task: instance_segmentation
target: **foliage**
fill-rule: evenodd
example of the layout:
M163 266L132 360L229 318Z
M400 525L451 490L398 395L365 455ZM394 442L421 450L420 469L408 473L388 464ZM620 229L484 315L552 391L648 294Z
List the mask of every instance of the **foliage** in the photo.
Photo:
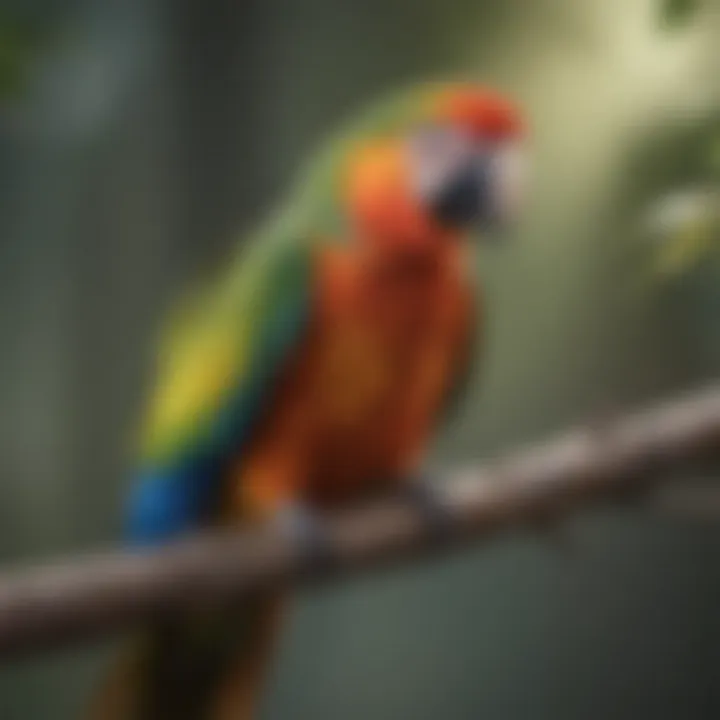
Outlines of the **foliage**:
M669 29L678 29L687 25L695 16L702 4L702 0L660 0L660 19L662 24Z
M0 102L18 98L27 86L30 74L38 55L45 42L45 33L43 29L36 25L5 13L0 13Z
M720 127L719 127L713 138L708 142L706 161L709 170L720 182Z
M720 261L720 117L716 114L692 132L687 142L682 144L681 156L677 164L679 177L664 188L651 205L646 218L646 227L653 242L654 251L652 262L656 275L668 280L681 278L702 268L714 268Z

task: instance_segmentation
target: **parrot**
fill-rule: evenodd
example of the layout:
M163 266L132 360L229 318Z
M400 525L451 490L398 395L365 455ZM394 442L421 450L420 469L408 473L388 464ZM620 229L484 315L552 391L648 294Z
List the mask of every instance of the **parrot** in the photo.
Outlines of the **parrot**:
M505 237L518 216L524 195L527 124L519 106L500 90L471 81L423 82L382 100L330 140L300 173L282 209L242 242L220 274L176 310L159 342L155 388L142 425L136 467L126 512L128 543L146 549L207 528L231 528L271 522L317 557L323 557L322 514L398 488L423 501L431 514L440 506L423 469L424 455L435 430L459 405L484 344L485 302L474 272L474 237ZM185 611L152 620L108 675L91 705L91 719L249 720L257 716L286 604L286 594L279 592L235 602L224 612Z

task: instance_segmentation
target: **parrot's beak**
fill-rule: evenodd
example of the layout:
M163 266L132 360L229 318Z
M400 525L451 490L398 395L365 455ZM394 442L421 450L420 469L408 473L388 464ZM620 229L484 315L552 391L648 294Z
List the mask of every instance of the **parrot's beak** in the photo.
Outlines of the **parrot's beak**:
M433 216L446 227L477 229L486 237L496 240L506 236L518 217L522 191L519 157L514 148L502 146L491 151L477 154L468 159L438 190L431 203Z
M461 167L438 190L431 202L432 215L443 225L455 228L465 228L476 224L487 212L486 202L488 198L487 187L487 180L484 169L473 159Z

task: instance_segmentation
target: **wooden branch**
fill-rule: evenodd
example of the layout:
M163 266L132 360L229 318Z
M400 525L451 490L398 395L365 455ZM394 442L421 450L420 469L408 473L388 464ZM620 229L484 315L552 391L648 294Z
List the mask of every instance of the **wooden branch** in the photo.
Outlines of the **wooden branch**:
M0 573L0 659L97 637L141 623L171 609L197 604L208 605L287 583L350 571L404 557L420 556L447 544L433 534L421 512L405 502L387 499L375 505L328 518L327 530L339 562L328 568L308 567L301 552L267 527L195 538L156 550L144 552L117 552L55 562L47 566ZM448 473L441 488L456 530L449 545L521 527L547 527L572 511L603 502L623 502L640 496L667 476L666 471L689 461L720 460L720 385L682 399L599 427L571 431L554 441L508 457L485 468L467 468Z

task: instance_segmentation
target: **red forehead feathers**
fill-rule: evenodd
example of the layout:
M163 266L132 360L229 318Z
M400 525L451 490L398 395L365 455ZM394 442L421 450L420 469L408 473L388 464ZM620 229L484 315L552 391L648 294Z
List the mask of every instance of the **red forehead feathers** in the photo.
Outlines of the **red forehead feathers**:
M442 91L436 97L436 102L433 103L436 117L462 126L476 136L492 140L508 139L522 135L524 131L524 124L519 109L506 97L492 89L473 86L465 86Z

